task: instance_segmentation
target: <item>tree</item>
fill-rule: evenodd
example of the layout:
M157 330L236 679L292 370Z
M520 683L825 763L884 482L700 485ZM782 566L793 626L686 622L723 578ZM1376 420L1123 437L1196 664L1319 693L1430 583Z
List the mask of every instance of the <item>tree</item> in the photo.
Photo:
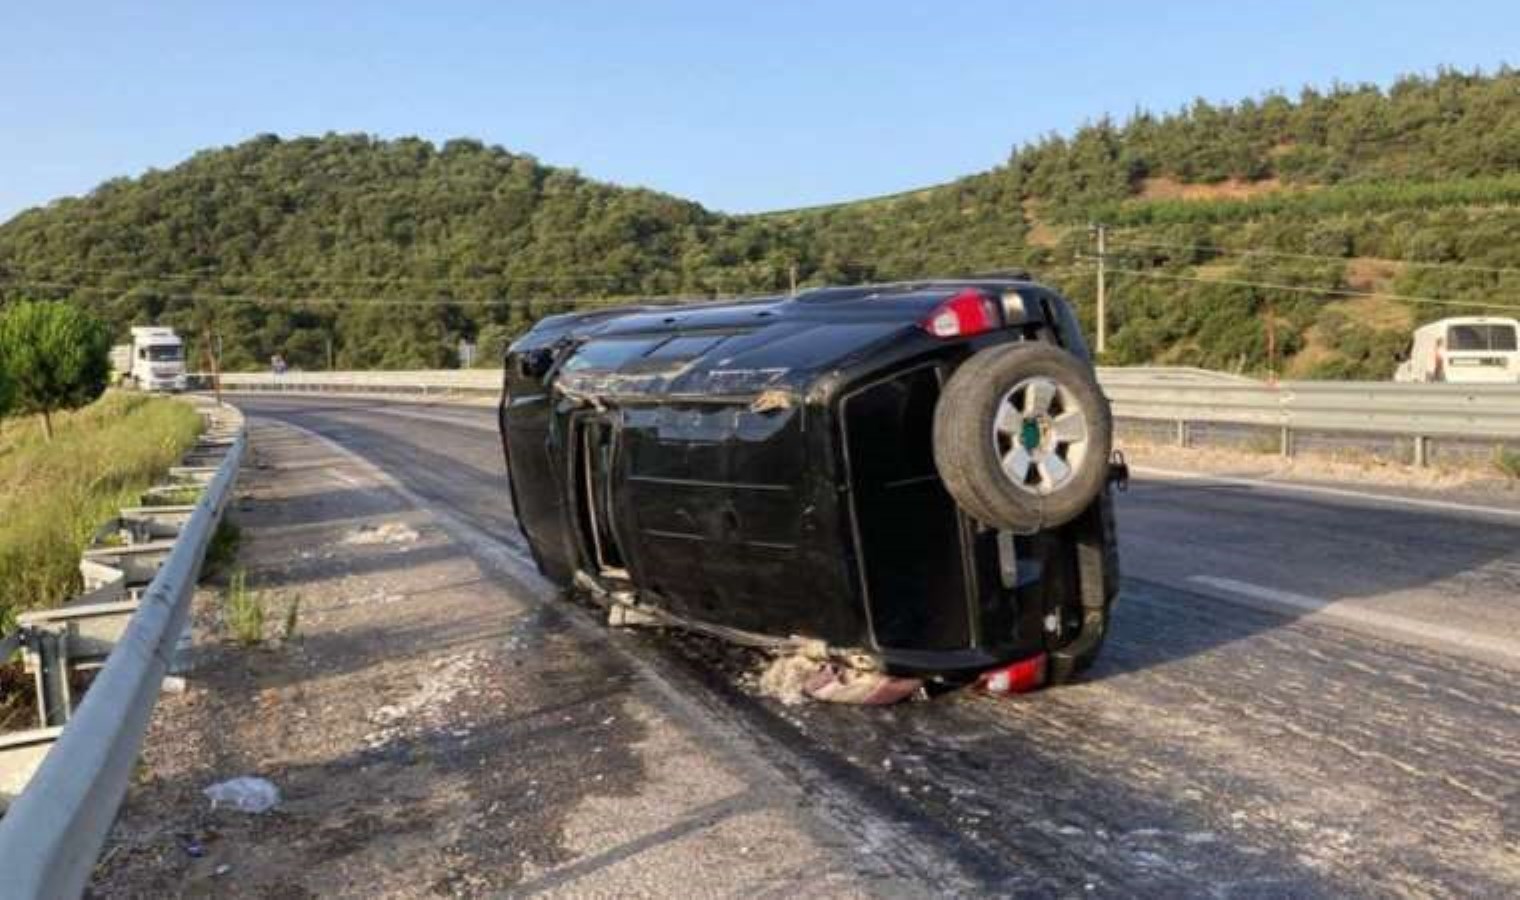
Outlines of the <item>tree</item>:
M0 318L0 368L7 370L13 383L15 410L24 413L41 413L45 437L50 441L53 434L51 416L54 411L78 408L96 399L104 390L109 374L110 334L103 325L87 312L65 303L24 301L11 304Z
M14 382L6 365L3 357L0 357L0 421L10 412L14 402L15 389Z

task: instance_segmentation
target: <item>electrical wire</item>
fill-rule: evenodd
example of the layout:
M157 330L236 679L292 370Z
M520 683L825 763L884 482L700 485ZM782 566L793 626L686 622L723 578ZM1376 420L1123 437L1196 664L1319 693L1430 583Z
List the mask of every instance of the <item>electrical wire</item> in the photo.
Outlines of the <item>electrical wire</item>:
M1302 285L1292 285L1239 279L1190 276L1154 271L1127 269L1110 269L1107 273L1112 274L1171 281L1246 287L1345 298L1368 298L1390 300L1408 303L1501 310L1520 312L1520 304L1495 303L1481 300L1465 300L1361 291L1338 288L1319 288Z
M1351 257L1301 253L1252 248L1232 248L1207 244L1181 244L1162 242L1124 240L1123 244L1109 249L1128 249L1137 248L1186 250L1225 255L1252 256L1320 261L1349 262L1359 258L1414 268L1431 268L1460 270L1498 274L1520 274L1520 268L1486 266L1462 263L1433 262L1367 257Z

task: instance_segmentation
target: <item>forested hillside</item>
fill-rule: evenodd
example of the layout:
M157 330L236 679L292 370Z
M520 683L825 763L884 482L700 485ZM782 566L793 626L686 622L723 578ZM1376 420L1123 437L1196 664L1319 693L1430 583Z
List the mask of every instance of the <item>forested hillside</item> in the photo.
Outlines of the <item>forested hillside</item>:
M176 324L196 340L215 333L227 368L253 367L277 352L302 368L355 367L451 365L459 339L480 339L487 357L544 310L629 296L700 296L785 290L794 275L803 284L965 273L1023 266L1066 290L1090 316L1095 283L1091 222L1108 225L1111 363L1167 362L1314 377L1387 377L1413 323L1463 310L1517 314L1520 295L1520 74L1504 69L1490 76L1451 72L1403 79L1389 88L1345 87L1215 105L1200 101L1174 115L1134 114L1121 123L1108 119L1016 149L1003 167L938 187L855 203L753 216L728 216L667 195L603 184L470 139L443 144L340 135L284 140L270 136L199 154L171 170L106 183L89 195L30 211L0 226L0 298L67 297L96 309L119 327L150 321Z

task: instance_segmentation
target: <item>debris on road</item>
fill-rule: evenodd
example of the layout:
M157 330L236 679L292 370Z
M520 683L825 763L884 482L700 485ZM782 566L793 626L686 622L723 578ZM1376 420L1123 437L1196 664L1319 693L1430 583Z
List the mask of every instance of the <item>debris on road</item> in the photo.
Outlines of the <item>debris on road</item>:
M912 697L923 688L922 679L895 677L880 672L860 671L832 663L825 663L806 683L804 691L809 697L826 702L865 705L890 705Z
M804 642L791 652L776 656L759 676L757 686L760 694L777 700L785 705L796 705L811 699L825 702L864 705L888 705L912 697L922 689L921 679L895 677L866 667L852 665L829 657L822 642Z
M243 776L216 784L204 789L203 793L211 802L213 809L224 807L251 814L263 814L279 804L280 796L277 786L265 779L251 776Z
M805 688L809 681L816 675L823 663L799 653L776 656L758 678L757 686L759 695L774 699L785 705L795 705L803 703L807 699Z

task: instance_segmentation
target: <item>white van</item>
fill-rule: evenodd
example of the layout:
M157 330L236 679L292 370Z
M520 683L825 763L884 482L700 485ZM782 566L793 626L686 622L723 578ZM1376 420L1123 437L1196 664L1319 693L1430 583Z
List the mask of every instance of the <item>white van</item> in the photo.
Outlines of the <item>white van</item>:
M1401 362L1394 375L1394 380L1400 382L1501 383L1520 383L1520 321L1510 318L1472 316L1443 319L1416 329L1407 358Z

